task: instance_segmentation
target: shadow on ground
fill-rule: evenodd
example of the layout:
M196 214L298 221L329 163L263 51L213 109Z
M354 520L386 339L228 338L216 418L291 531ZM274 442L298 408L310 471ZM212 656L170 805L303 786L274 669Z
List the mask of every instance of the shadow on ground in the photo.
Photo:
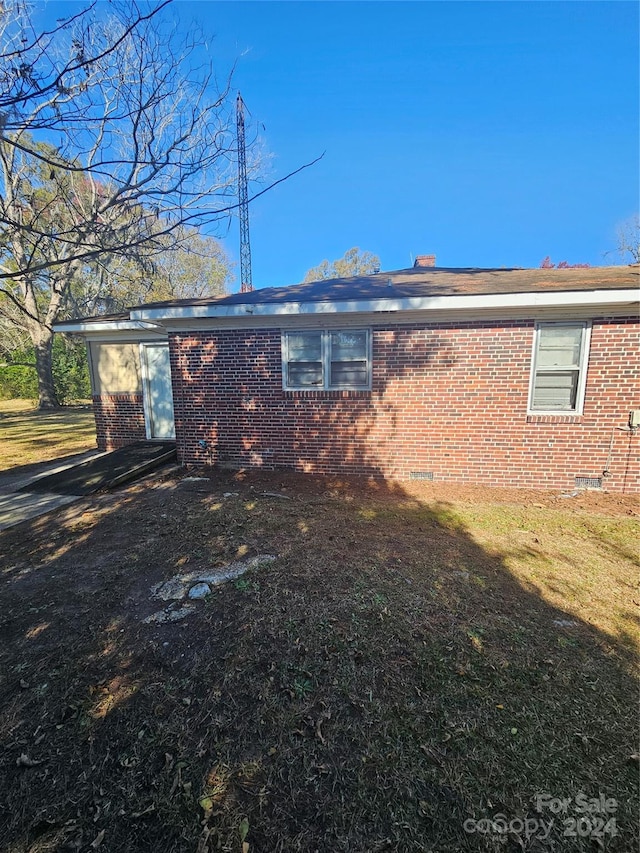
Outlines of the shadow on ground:
M0 789L0 848L8 853L97 849L120 851L241 851L244 840L252 853L303 852L578 850L629 850L637 834L637 766L630 761L635 727L632 625L625 623L617 636L598 631L524 587L507 566L506 556L482 547L461 521L455 505L432 492L425 498L409 495L399 487L281 475L207 473L208 480L152 479L114 494L92 496L64 510L0 535ZM276 554L276 562L219 589L182 622L151 626L141 621L159 606L149 599L149 587L182 571L214 566L259 553ZM602 795L616 801L612 813L576 812L576 802ZM566 813L536 810L537 795L573 799Z

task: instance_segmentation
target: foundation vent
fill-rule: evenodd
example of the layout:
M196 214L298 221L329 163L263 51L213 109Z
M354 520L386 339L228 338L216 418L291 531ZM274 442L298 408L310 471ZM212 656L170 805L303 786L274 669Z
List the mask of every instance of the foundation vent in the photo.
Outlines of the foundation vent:
M433 481L434 477L433 472L411 471L408 477L412 480L422 480Z
M575 487L577 488L597 490L602 488L602 478L594 477L585 477L575 476Z

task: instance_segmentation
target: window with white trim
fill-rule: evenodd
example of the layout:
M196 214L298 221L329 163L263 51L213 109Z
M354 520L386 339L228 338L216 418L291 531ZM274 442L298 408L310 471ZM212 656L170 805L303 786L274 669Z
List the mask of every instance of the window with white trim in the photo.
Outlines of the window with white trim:
M533 354L529 408L531 413L581 414L584 399L590 330L590 324L586 322L551 322L536 324Z
M282 332L283 378L284 388L290 390L324 390L345 389L368 390L371 384L370 329L338 329L334 330L307 330Z

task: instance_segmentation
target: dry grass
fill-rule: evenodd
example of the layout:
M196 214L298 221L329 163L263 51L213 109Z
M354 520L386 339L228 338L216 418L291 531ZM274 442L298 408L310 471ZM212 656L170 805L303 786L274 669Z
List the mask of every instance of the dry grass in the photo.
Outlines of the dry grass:
M12 853L99 849L119 851L239 851L248 843L249 853L517 851L631 850L637 836L637 765L630 759L635 750L635 601L637 514L632 500L595 495L567 501L554 496L425 487L422 492L289 476L239 476L211 473L208 481L182 482L172 475L91 499L0 538L0 674L0 790L0 849ZM579 793L616 799L616 837L609 831L599 840L564 835L566 815L557 815L549 838L465 832L464 821L504 814L508 820L555 817L535 810L536 793L575 798ZM255 553L274 553L278 561L219 589L185 622L153 627L140 622L153 608L148 587L180 570L216 565ZM16 767L22 754L40 764ZM263 492L280 492L290 499L263 496Z
M32 401L24 400L0 400L0 443L2 450L0 457L0 471L55 459L96 448L95 423L90 405L64 407L50 412L39 412Z
M628 568L639 563L638 532L636 500L632 498L626 502L628 509L621 515L590 510L580 503L586 500L595 505L599 498L592 495L570 500L556 498L548 506L512 505L484 503L457 507L457 517L473 539L486 552L495 556L525 590L567 613L566 619L574 618L590 625L615 642L624 644L631 650L637 650L638 630L638 579Z

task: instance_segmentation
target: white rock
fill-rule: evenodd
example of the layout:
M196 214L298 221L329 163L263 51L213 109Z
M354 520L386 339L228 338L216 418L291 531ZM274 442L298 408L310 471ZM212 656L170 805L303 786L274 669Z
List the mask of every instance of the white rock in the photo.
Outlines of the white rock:
M256 568L266 564L272 563L277 559L275 555L263 554L250 558L246 561L249 568Z
M205 582L199 582L190 588L188 595L189 599L196 600L204 598L211 593L211 590L209 584Z
M192 605L183 605L182 607L176 610L166 611L158 611L145 618L143 621L146 624L160 624L168 622L175 622L183 619L191 614L196 608Z
M194 571L175 576L166 581L158 583L151 587L151 596L164 601L180 601L186 598L197 600L204 598L211 592L211 587L216 586L239 577L249 570L265 566L276 560L275 555L263 554L241 561L235 561L225 566L214 570L201 572ZM154 621L176 621L184 616L174 616L170 614L181 613L179 609L161 618L155 618L162 615L163 611L144 620L145 622Z
M249 570L257 568L275 561L276 557L272 555L258 555L258 556L242 561L233 562L224 567L208 572L198 574L197 581L205 582L214 586L239 577Z
M152 596L166 601L173 600L181 600L186 596L188 589L188 580L183 577L177 576L167 581L157 584L151 588Z

